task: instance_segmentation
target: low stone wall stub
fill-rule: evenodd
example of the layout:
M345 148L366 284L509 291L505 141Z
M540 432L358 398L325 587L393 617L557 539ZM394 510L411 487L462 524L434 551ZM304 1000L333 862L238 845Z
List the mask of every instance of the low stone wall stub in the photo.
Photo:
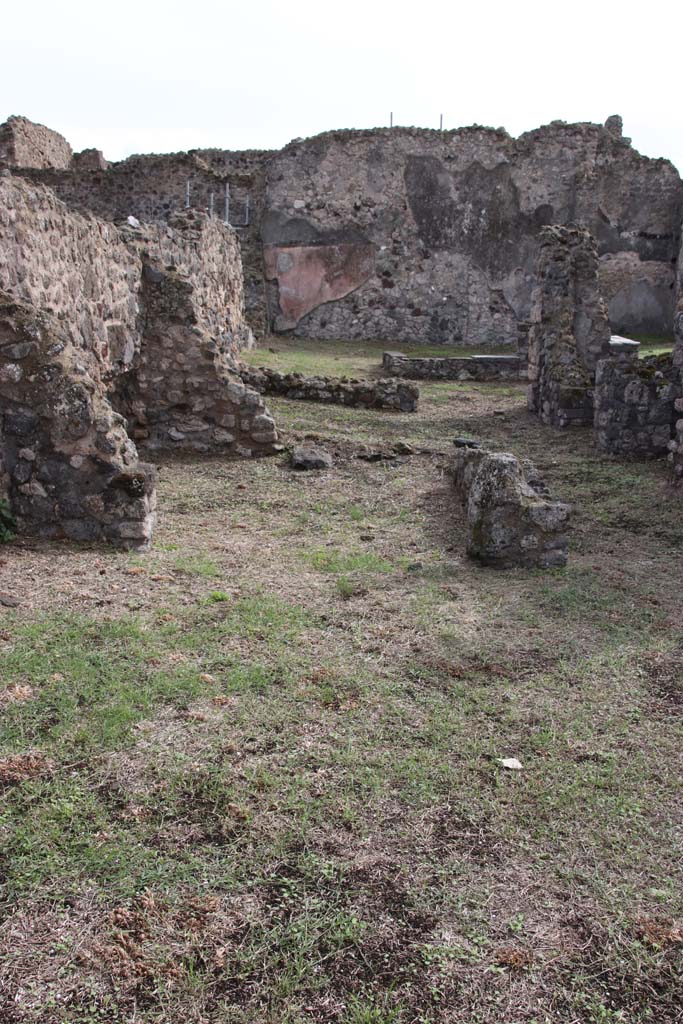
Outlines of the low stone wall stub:
M482 564L498 568L554 568L566 566L568 556L568 537L566 532L571 508L563 503L552 500L536 468L530 462L521 462L511 453L487 451L475 442L456 441L456 452L452 468L454 484L466 507L467 519L467 553Z
M485 382L496 381L519 381L524 379L526 367L517 356L497 355L476 355L468 357L428 357L408 356L400 352L385 351L383 355L382 369L392 376L418 380L424 379Z
M644 458L655 458L667 454L675 431L676 405L683 397L683 386L670 354L640 358L628 356L600 361L597 368L594 398L595 402L595 436L598 447L614 455Z
M279 395L290 399L405 412L416 412L419 395L417 386L393 379L363 380L321 377L307 377L298 373L284 374L266 367L253 367L240 364L239 372L243 382L262 394Z
M233 349L229 340L206 331L197 312L195 291L192 281L174 271L147 262L143 267L141 297L143 327L140 351L130 372L118 382L118 403L126 416L134 439L150 449L180 449L203 453L232 451L243 456L254 456L272 453L278 440L276 426L260 394L244 385L235 371Z

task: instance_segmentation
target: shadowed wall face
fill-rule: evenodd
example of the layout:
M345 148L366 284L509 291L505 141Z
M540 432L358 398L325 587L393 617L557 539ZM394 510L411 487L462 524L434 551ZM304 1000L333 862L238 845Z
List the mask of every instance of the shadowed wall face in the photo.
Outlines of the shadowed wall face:
M270 324L301 337L475 346L516 346L518 323L529 319L539 232L549 224L578 224L595 237L605 295L619 326L653 332L671 331L675 272L683 194L680 177L670 162L641 157L622 136L613 118L607 125L553 123L514 139L501 129L473 127L446 133L409 128L330 132L309 140L295 141L269 159L265 176L262 233L265 248L302 248L351 236L375 247L375 268L354 288L319 302L311 280L302 291L309 300L292 306L294 298L285 287L268 291Z

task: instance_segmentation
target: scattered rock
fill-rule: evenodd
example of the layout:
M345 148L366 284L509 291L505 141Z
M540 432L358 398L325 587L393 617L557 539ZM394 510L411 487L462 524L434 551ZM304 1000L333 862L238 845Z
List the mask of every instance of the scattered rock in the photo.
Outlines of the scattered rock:
M11 608L16 607L20 605L19 599L10 594L4 592L0 592L0 605Z
M294 469L306 471L306 470L327 469L331 468L333 464L333 460L331 455L325 451L319 448L309 447L299 447L294 449L291 458L291 464Z

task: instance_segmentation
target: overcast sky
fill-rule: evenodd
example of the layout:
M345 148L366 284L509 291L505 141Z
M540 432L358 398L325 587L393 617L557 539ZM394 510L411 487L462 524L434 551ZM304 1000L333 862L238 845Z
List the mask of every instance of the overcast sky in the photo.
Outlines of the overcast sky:
M111 160L137 152L164 152L211 146L229 149L279 147L295 137L306 137L331 128L386 126L393 110L395 123L437 128L441 112L447 128L475 123L506 128L513 136L555 119L600 121L619 112L637 150L652 157L668 157L683 171L683 100L678 65L683 18L680 1L650 2L630 15L627 0L578 0L560 4L551 0L439 2L432 0L341 0L337 4L318 0L163 0L50 0L3 5L1 24L0 121L20 113L63 133L76 150L96 146Z

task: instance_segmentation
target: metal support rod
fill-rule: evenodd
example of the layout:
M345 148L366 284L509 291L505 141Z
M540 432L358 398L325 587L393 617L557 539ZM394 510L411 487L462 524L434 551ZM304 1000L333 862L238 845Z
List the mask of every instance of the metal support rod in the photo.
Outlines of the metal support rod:
M245 226L248 226L250 221L250 198L248 194L245 201Z
M209 216L212 220L214 216L214 192L211 192L209 199Z
M393 112L394 111L390 112L390 127L393 127Z
M443 114L440 114L440 130L443 130Z
M230 187L228 182L226 180L225 185L224 208L224 224L229 227L230 224Z
M190 207L190 189L191 187L189 178L186 183L186 196L185 207L188 208Z

